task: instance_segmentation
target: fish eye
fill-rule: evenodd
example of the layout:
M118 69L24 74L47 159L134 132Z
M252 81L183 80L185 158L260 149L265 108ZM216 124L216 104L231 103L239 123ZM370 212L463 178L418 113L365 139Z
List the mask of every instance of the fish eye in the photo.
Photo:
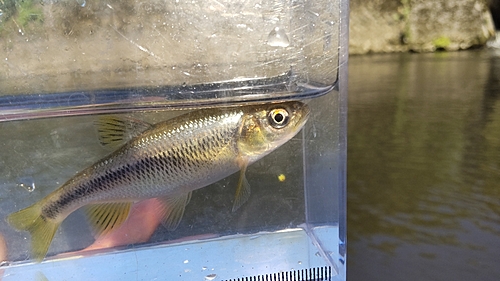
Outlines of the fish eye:
M288 111L282 108L277 108L279 109L274 109L269 112L268 116L269 122L271 126L277 129L283 128L284 127L288 124L289 120L289 115Z

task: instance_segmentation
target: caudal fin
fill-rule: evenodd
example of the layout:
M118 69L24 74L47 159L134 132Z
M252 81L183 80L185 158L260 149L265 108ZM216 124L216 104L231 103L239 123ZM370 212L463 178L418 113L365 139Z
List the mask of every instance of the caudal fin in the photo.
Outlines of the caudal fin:
M57 229L60 223L43 217L41 211L41 207L39 204L35 204L27 208L11 214L7 218L8 223L17 230L29 231L31 235L32 254L34 259L40 262L42 261L46 254Z

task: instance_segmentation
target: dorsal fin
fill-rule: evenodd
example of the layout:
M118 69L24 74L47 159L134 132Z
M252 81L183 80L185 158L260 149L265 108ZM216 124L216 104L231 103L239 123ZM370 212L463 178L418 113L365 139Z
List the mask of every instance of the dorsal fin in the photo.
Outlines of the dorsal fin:
M113 229L121 225L127 218L129 214L132 202L115 202L111 203L92 204L85 207L86 212L89 221L94 231L94 235L97 237L107 233Z
M146 130L152 127L152 125L146 122L140 120L129 118L123 118L115 116L102 116L96 121L94 123L97 129L98 137L101 145L116 148L122 145L131 139L137 136Z

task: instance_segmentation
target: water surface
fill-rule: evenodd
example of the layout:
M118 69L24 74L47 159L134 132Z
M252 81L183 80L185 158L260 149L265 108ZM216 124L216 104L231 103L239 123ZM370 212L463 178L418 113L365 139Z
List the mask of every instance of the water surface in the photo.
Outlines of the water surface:
M500 145L500 53L489 50L451 53L375 55L351 57L349 79L348 155L348 280L497 280L500 275Z

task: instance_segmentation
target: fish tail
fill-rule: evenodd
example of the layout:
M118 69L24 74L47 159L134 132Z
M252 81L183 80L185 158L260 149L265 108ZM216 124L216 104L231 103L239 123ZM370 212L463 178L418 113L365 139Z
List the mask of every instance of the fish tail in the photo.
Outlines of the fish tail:
M42 209L40 204L34 204L34 205L11 214L7 218L7 220L10 225L18 230L29 231L31 235L32 255L38 262L42 261L48 251L49 247L57 229L61 223L47 218L42 215Z

